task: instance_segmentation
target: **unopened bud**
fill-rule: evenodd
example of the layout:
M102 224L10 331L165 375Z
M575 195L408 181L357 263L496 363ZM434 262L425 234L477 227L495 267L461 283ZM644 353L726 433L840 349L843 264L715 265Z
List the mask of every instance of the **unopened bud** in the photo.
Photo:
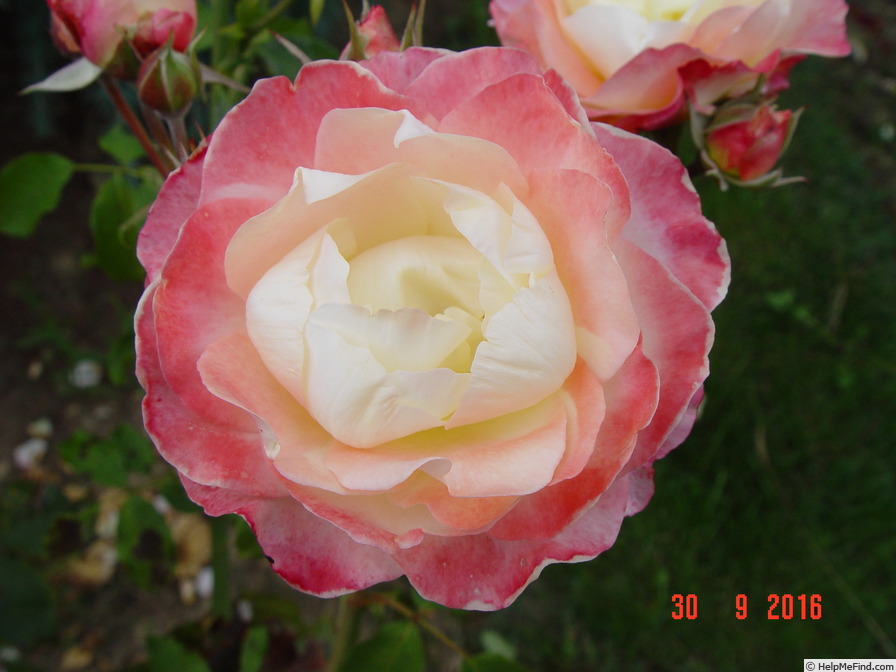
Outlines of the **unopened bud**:
M161 114L172 117L181 116L187 111L198 90L199 84L199 75L193 59L188 55L174 50L169 43L152 53L141 65L137 79L137 90L140 101Z
M368 8L359 21L354 21L350 15L350 41L343 50L340 60L362 60L367 59L382 51L397 51L401 50L401 44L390 23L382 6L376 5Z
M706 154L720 171L742 182L751 182L770 174L789 143L799 115L789 110L778 110L770 104L754 105L735 105L721 112L705 131Z

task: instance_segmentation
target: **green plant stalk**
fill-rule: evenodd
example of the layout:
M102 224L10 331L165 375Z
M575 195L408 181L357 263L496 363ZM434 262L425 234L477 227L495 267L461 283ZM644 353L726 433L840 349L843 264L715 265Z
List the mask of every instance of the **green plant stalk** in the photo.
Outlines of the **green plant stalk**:
M104 89L123 119L134 134L150 161L163 178L167 177L171 169L156 150L143 125L128 104L114 80L109 76L104 74L99 78Z
M210 519L212 535L212 567L214 578L212 601L212 612L214 616L224 619L229 619L231 615L230 593L229 536L230 519L228 515Z
M208 32L212 38L210 69L220 73L226 57L226 41L222 29L226 26L229 15L229 8L232 3L227 0L212 0L209 18ZM210 93L209 115L209 129L214 129L218 124L217 109L222 95L219 88L213 87Z
M141 103L141 111L148 131L156 143L158 147L162 148L169 160L172 160L175 155L175 150L170 136L163 121L157 113L146 105Z
M372 602L378 602L387 606L396 611L409 620L413 621L430 634L465 659L470 657L470 653L461 646L419 613L406 606L389 595L383 594L375 594L365 598Z
M190 153L189 141L184 120L184 116L179 116L175 118L166 120L169 131L179 163L183 163L188 157Z
M353 641L357 618L357 601L350 596L344 595L338 598L334 623L334 639L331 654L326 668L327 672L339 672L347 653Z
M78 163L73 165L74 171L93 173L121 174L133 177L140 177L141 173L140 169L123 166L107 164L83 163Z

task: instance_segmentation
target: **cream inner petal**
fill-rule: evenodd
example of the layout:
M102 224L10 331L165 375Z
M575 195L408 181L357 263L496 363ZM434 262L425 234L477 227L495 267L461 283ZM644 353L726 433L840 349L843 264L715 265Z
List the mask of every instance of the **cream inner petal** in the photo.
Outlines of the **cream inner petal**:
M575 331L569 300L554 268L550 244L537 221L507 187L499 186L491 195L452 183L415 176L413 170L395 170L390 166L360 176L300 169L293 192L271 210L285 227L306 217L305 211L331 212L336 216L268 269L247 295L247 332L266 366L322 427L338 441L357 448L369 448L438 427L448 429L492 419L533 406L559 389L572 370L577 357ZM408 121L399 128L413 136L424 131ZM342 217L336 200L352 202L354 207Z

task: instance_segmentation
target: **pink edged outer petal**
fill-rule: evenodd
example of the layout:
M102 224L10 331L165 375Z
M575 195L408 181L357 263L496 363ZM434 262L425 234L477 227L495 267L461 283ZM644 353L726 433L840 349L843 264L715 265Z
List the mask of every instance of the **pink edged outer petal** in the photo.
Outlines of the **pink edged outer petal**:
M257 499L237 496L181 478L190 498L201 504L211 516L234 512L244 517L252 528L266 556L271 560L273 569L286 581L299 590L322 597L332 597L366 588L377 583L394 579L401 575L401 571L388 554L373 546L360 544L338 528L308 511L298 502L291 498Z
M556 71L552 69L548 69L543 74L545 81L569 115L586 129L591 129L586 111L582 106L578 95L572 85L566 80Z
M298 100L299 94L287 77L277 77L257 81L249 95L223 118L210 140L199 203L203 204L224 198L253 198L263 203L260 211L269 207L288 191L292 183L295 170L299 165L308 165L312 159L316 121L305 115Z
M679 422L667 436L657 451L656 455L656 459L660 459L664 457L672 450L677 447L687 438L697 419L700 406L704 397L704 390L702 385L694 394L688 403L687 407Z
M715 55L719 47L728 38L737 33L755 10L756 6L751 7L746 5L734 5L717 9L702 18L696 26L688 43L708 55Z
M452 534L453 530L442 525L435 520L425 506L419 505L404 507L395 505L389 493L358 493L351 495L338 494L289 482L287 486L293 498L300 502L308 511L338 527L360 544L374 546L392 554L400 548L408 548L420 543L427 532L438 535Z
M370 59L358 62L359 66L371 72L387 88L398 93L404 93L407 88L429 64L453 52L441 49L417 47L412 47L402 52L380 52Z
M714 51L713 55L744 61L750 64L760 61L769 53L779 48L788 53L811 53L829 56L845 56L850 50L846 34L845 18L848 8L844 0L766 0Z
M244 319L244 304L229 289L224 281L223 258L227 243L233 233L259 207L256 200L221 200L200 207L184 225L180 235L164 266L153 302L159 357L166 381L176 395L192 410L210 421L226 425L232 422L234 407L212 395L201 381L196 364L205 347L224 334L242 326Z
M622 237L614 248L631 284L633 302L642 327L644 352L658 369L660 384L659 404L651 423L640 432L635 449L625 472L656 459L658 449L680 422L688 409L688 405L709 373L708 353L714 337L714 326L707 308L658 261Z
M604 175L617 191L613 194L606 184L588 174L572 170L536 171L530 174L530 197L527 204L550 241L558 274L569 298L576 326L579 352L601 379L611 378L637 344L640 334L640 326L630 300L628 283L609 246L626 221L628 202L627 188L615 164L608 163ZM607 156L595 146L601 157Z
M684 89L677 69L691 61L704 57L702 52L686 44L675 44L662 49L645 49L612 75L594 94L582 97L582 104L591 120L605 121L629 130L656 128L670 122L682 113L684 100Z
M512 157L500 146L472 137L434 132L405 139L396 147L395 136L407 114L379 109L349 110L337 109L324 116L319 129L314 164L316 169L347 174L360 174L369 172L393 162L407 163L420 170L423 176L469 187L490 194L501 184L505 184L519 196L524 196L529 187Z
M292 185L296 168L300 166L313 167L315 140L320 121L333 108L376 107L395 110L406 108L413 112L413 102L387 89L367 70L353 62L318 61L302 68L294 85L282 77L260 80L246 99L230 111L216 130L211 141L205 166L200 204L221 198L250 197L266 200L268 208L287 193Z
M613 482L630 457L639 431L651 421L657 404L658 380L656 369L638 347L615 377L603 384L603 392L606 396L606 413L596 427L582 427L581 436L583 443L590 440L586 455L589 459L584 469L566 480L559 481L556 476L552 485L523 499L488 532L491 537L506 540L548 539L557 535L588 508ZM594 422L588 417L581 418L587 411L587 399L579 400L580 395L574 395L581 406L579 411L580 423ZM593 432L599 428L596 437Z
M397 551L393 556L421 596L449 607L488 611L504 608L514 601L526 586L538 577L544 567L555 562L579 562L591 559L612 546L619 531L628 498L627 480L622 479L605 492L589 510L553 539L510 541L495 539L486 534L448 538L428 536L417 546Z
M503 45L521 48L535 55L543 68L553 67L578 91L588 95L598 88L602 80L589 65L582 55L566 37L560 23L552 0L493 0L489 6L496 30Z
M514 157L526 178L533 170L573 169L597 176L613 175L615 170L609 157L594 140L590 131L585 129L569 115L563 105L541 76L522 73L507 78L484 89L472 98L460 103L443 118L436 130L482 138L500 145ZM506 101L520 101L520 105L509 105Z
M279 478L265 457L258 430L246 413L230 405L229 423L223 425L212 423L187 408L168 385L159 363L153 314L151 308L158 284L152 284L146 291L136 311L137 375L146 393L143 403L143 412L146 429L162 456L188 478L213 486L225 487L248 496L281 497L286 493Z
M524 73L541 76L541 68L530 54L522 50L496 47L484 47L448 54L431 63L404 91L406 95L424 103L428 112L439 120L461 103L471 98L487 87L517 74Z
M648 504L654 493L653 468L645 465L638 468L626 475L629 487L628 492L628 500L625 513L626 518L642 511Z
M658 260L711 311L724 297L730 280L730 261L724 240L712 224L703 216L699 197L692 185L685 169L678 158L654 142L607 125L595 124L594 129L601 144L608 150L622 170L630 190L632 207L631 216L621 235Z
M156 278L175 243L183 224L195 210L201 185L202 169L206 148L204 144L195 151L188 161L168 176L148 214L146 221L139 234L137 246L137 257L147 272L146 285Z
M567 448L561 462L554 471L551 482L553 484L575 477L593 458L596 440L605 420L608 406L604 387L598 378L586 363L580 357L575 368L565 382L560 394L567 408Z
M250 413L261 421L261 426L269 426L274 436L265 438L277 444L278 448L271 447L277 455L271 458L261 453L258 458L272 462L272 467L293 482L314 486L337 492L346 492L331 472L321 464L323 454L335 441L281 385L266 368L245 331L240 330L228 333L209 345L197 364L203 381L212 393ZM238 367L233 366L233 362L240 362Z
M745 95L755 88L760 75L766 75L763 93L772 93L772 86L779 87L774 90L784 90L788 85L786 78L789 68L783 74L779 69L780 52L774 52L752 69L740 61L733 61L718 66L703 60L695 60L682 67L679 72L685 85L688 102L698 112L708 115L714 114L716 103L721 100Z

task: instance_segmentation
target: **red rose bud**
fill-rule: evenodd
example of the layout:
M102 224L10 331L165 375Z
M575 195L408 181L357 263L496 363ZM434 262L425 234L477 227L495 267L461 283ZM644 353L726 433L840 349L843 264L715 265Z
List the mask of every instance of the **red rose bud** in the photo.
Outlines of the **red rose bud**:
M779 111L769 104L755 105L736 105L723 110L706 130L705 143L706 153L713 164L724 174L742 182L751 182L764 177L771 172L786 148L795 129L799 114L788 110Z
M199 75L193 61L190 56L174 50L170 42L156 51L146 59L140 67L137 79L138 96L141 102L163 115L174 117L180 116L186 112L197 92L199 83Z
M382 51L397 51L401 50L401 44L390 23L382 6L375 5L366 9L359 21L350 20L350 41L343 50L340 56L340 60L365 60Z
M57 47L67 55L83 54L85 58L113 76L132 79L137 72L140 61L171 39L175 49L182 51L188 47L196 26L196 0L46 0L51 13L51 35Z

